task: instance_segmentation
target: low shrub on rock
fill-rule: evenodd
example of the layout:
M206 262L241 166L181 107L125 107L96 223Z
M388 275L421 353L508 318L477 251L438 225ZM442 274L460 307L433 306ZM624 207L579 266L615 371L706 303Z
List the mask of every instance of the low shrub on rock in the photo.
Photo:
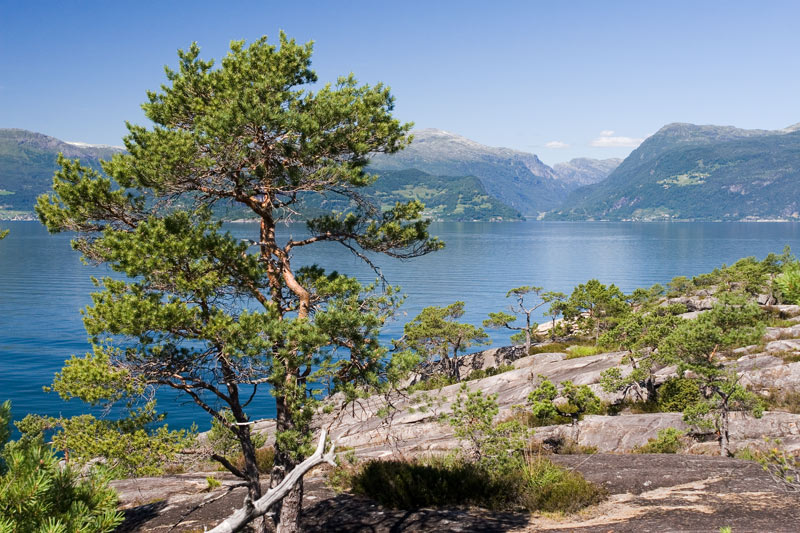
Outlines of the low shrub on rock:
M677 453L684 448L686 443L684 438L685 433L675 428L670 427L660 430L656 438L649 439L647 443L632 450L636 453L666 453L673 454Z
M602 500L605 496L604 490L585 480L579 473L563 468L540 456L532 456L522 463L519 469L498 475L474 463L458 458L430 457L410 460L370 461L361 466L351 478L350 485L352 491L371 498L388 507L410 510L426 507L454 505L473 505L493 510L517 510L559 512L573 512Z
M446 419L463 445L459 456L427 457L405 460L373 460L351 468L342 467L336 474L337 483L344 482L354 492L374 499L383 505L403 509L452 505L473 505L495 510L561 511L571 512L603 500L605 491L587 481L578 473L556 465L540 454L533 454L529 447L532 431L516 420L494 423L498 410L495 395L485 395L480 391L468 391L465 385L453 404L453 413Z

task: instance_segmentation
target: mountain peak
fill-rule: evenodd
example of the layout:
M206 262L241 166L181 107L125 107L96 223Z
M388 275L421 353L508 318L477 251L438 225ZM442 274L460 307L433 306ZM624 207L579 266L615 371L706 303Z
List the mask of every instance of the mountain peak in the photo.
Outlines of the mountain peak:
M371 159L370 166L378 170L397 170L415 168L434 175L445 176L473 176L478 177L488 193L527 215L535 215L559 204L569 188L559 180L552 168L546 165L534 154L501 147L490 147L454 133L438 129L428 128L412 131L415 139L407 148L395 154L377 154Z
M622 161L622 159L614 158L605 159L601 160L582 157L584 158L576 158L569 161L556 164L553 168L562 181L579 186L594 184L604 180Z

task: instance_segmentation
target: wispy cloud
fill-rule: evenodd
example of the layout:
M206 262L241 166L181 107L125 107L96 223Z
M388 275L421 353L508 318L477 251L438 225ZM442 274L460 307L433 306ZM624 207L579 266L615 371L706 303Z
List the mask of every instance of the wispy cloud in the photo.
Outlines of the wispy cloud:
M544 144L545 148L555 149L560 149L569 147L569 144L565 143L561 141L551 141Z
M590 146L595 147L637 147L642 143L643 139L620 136L614 136L614 130L602 130L598 138L593 139L590 143Z

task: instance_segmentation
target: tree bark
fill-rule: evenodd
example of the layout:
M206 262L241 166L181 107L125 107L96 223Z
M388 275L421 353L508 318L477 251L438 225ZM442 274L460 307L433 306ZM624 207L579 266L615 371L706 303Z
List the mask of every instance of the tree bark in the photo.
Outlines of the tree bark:
M720 436L720 452L721 456L728 457L732 456L730 449L729 426L729 413L726 405L724 405L721 413Z
M648 377L645 382L645 386L647 391L647 402L657 402L657 391L653 377Z
M276 504L276 526L278 533L291 533L299 531L299 522L301 513L303 488L301 478L295 486L291 487L284 498ZM276 451L273 468L271 474L270 487L277 487L297 465L290 455L276 446ZM295 425L292 419L290 410L285 397L276 397L276 431L280 432L295 429Z
M281 502L281 508L279 518L276 529L277 533L298 533L300 530L300 520L302 508L303 490L303 481L302 477L286 494Z
M526 327L525 334L526 332L526 337L525 348L526 346L525 356L530 355L531 345L531 331L530 316L530 312L526 312Z

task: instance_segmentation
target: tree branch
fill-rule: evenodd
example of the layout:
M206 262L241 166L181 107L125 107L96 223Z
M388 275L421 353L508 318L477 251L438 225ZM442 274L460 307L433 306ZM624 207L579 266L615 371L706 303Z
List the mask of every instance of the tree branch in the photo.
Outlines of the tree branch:
M229 461L224 457L220 455L216 454L212 454L211 458L219 463L237 477L243 479L247 479L244 473L243 473Z
M327 432L324 428L321 433L318 445L315 453L291 470L280 483L268 491L264 496L253 502L249 498L245 500L245 506L235 512L218 525L207 533L233 533L239 531L254 519L266 514L271 507L283 499L286 495L307 472L324 461L335 466L334 455L335 446L332 444L328 452L324 453Z

